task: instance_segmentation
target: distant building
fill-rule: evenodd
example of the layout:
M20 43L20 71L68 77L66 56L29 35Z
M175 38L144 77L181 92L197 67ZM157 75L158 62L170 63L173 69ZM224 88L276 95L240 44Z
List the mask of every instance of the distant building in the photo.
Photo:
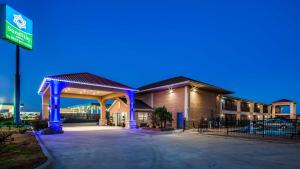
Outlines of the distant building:
M99 103L90 103L86 104L82 104L70 106L63 108L60 109L60 110L62 114L69 113L83 113L96 114L100 114L101 110L101 107Z
M14 104L12 103L0 103L0 118L12 118L14 114ZM20 116L21 120L32 120L38 118L39 118L40 114L40 112L28 112L24 111L24 104L21 104L20 109L21 113L20 111Z
M12 103L0 103L0 117L5 118L12 118L14 113L14 104ZM24 106L25 105L21 104L20 109L20 111L22 111Z

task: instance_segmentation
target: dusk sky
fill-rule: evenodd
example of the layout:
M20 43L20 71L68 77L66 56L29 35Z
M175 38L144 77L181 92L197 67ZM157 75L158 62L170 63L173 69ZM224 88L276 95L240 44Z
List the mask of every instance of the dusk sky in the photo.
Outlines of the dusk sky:
M44 76L67 73L88 72L114 80L136 88L149 83L180 75L188 77L222 87L235 92L235 96L267 103L284 98L300 102L300 57L300 1L279 1L275 0L267 1L237 1L233 2L223 1L173 1L123 1L93 1L89 0L81 1L60 1L56 0L48 1L25 0L5 1L0 1L0 3L6 3L34 21L34 45L32 51L21 49L21 102L24 103L27 111L41 111L41 97L36 93ZM0 39L0 102L13 102L15 63L15 45ZM64 99L62 105L68 105L80 103L77 101Z

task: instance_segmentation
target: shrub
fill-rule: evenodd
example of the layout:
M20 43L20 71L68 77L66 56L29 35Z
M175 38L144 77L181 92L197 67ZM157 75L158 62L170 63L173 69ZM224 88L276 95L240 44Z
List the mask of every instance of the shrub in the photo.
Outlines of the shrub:
M7 140L10 138L13 133L14 132L8 131L0 131L0 144L2 144Z
M38 131L39 130L44 129L48 127L48 122L45 120L35 120L31 122L31 124L34 130Z
M56 134L60 134L64 133L63 130L57 131L58 130L54 130L51 128L46 128L42 130L41 133L41 134L46 135Z
M20 129L19 127L19 133L22 134L26 133L27 130L29 130L25 127L21 127Z

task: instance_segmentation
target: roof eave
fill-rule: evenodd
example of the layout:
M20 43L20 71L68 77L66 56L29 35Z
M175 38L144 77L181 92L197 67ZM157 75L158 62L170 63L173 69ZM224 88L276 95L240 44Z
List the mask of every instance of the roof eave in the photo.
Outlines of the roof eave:
M43 88L46 82L49 81L57 81L69 83L78 84L91 86L100 87L113 89L124 90L136 92L138 91L137 89L129 88L118 87L106 85L97 84L89 83L78 82L74 81L64 80L53 78L48 77L44 78L42 83L38 91L38 93L40 96L42 92L43 94Z

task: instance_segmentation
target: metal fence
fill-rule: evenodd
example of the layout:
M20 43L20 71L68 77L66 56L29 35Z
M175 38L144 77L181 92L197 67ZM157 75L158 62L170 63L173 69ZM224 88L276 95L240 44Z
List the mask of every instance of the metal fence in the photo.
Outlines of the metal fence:
M211 120L189 121L185 121L184 129L193 129L199 132L199 133L215 135L232 136L250 137L259 138L277 138L300 139L300 121L287 119L267 119L250 121L248 120L239 120L217 119Z

